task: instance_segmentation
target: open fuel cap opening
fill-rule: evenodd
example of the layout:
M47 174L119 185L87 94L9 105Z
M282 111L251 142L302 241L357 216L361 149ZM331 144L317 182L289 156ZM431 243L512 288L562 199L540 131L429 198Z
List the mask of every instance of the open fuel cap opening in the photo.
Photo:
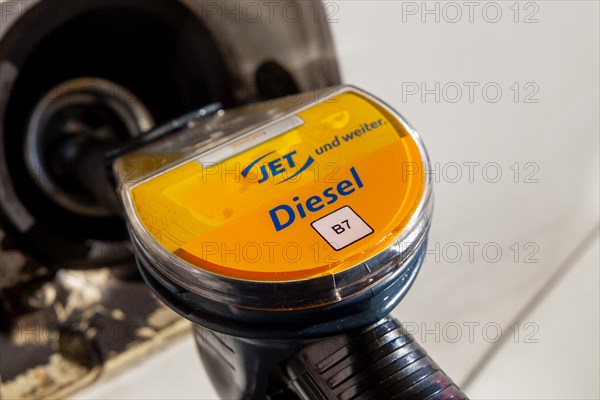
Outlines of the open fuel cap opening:
M343 87L324 96L311 95L268 103L271 110L247 110L220 113L196 126L186 135L198 138L194 146L184 146L174 153L172 143L158 144L125 157L117 165L135 165L139 173L132 179L121 179L121 189L134 241L153 267L176 283L190 290L216 297L244 291L295 282L295 288L304 286L318 297L315 301L322 303L348 296L390 275L396 274L424 242L431 213L430 183L427 174L427 156L418 136L395 112L373 97L353 87ZM244 115L254 115L252 127L243 126ZM257 123L255 115L261 115L264 120ZM177 143L186 143L186 138L179 138Z

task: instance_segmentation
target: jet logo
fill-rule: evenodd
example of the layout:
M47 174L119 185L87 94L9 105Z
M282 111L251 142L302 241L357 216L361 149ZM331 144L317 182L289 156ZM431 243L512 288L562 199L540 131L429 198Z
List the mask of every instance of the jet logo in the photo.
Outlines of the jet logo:
M280 175L286 178L279 182L280 183L296 177L309 167L314 161L313 157L309 156L303 163L298 163L296 159L297 153L295 150L276 158L266 161L275 151L272 151L261 156L248 165L241 173L242 176L247 179L248 175L253 168L258 165L261 161L265 160L262 164L258 166L258 178L257 183L263 183ZM290 172L297 169L294 173Z

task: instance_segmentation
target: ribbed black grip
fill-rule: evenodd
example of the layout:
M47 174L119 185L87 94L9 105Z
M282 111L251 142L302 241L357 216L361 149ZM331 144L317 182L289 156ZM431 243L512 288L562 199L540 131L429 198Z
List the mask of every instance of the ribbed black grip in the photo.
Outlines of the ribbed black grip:
M341 400L376 399L467 399L467 397L427 354L423 348L406 332L397 320L386 317L374 326L354 334L344 334L310 344L290 359L287 365L288 374L292 378L295 389L301 397L313 400L337 399Z

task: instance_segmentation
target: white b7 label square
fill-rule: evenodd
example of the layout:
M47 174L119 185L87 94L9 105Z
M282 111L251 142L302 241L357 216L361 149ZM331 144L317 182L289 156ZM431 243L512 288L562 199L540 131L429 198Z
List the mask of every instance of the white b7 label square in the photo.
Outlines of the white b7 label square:
M333 249L337 251L346 247L373 233L373 229L349 206L345 206L311 223L311 226L318 232L321 237L326 240Z

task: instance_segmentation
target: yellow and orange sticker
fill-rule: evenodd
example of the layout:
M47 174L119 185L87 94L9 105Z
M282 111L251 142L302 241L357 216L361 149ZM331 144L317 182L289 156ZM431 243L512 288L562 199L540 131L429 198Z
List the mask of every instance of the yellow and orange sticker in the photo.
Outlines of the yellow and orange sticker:
M201 269L233 278L263 281L282 281L306 279L339 272L366 260L389 245L408 223L424 195L425 174L418 145L403 125L379 105L355 92L345 92L245 135L231 142L136 185L129 192L137 216L145 228L160 245L183 260Z

